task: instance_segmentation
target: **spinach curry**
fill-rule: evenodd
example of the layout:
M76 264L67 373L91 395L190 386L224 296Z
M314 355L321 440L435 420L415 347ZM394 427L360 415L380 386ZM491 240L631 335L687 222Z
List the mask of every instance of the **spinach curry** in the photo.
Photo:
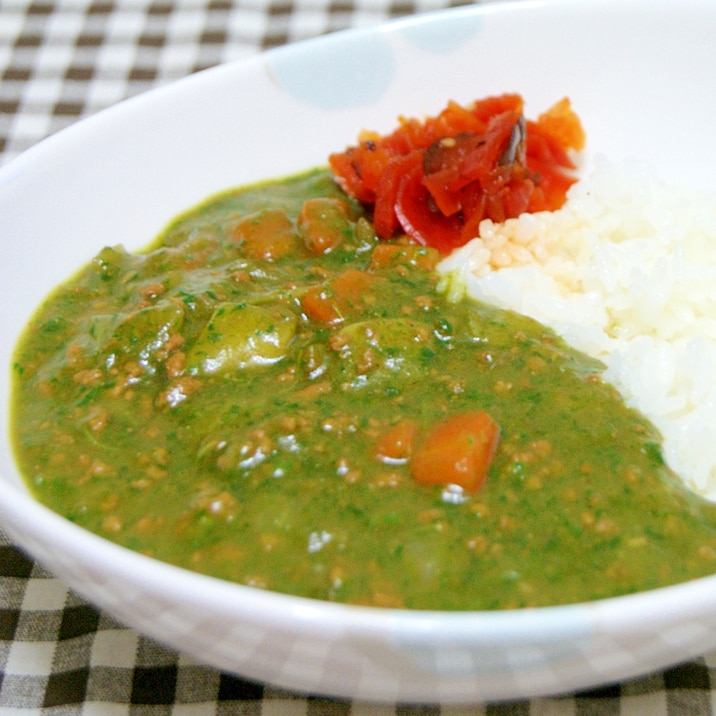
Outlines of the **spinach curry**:
M379 241L359 206L342 194L325 170L222 194L177 219L148 251L136 254L108 247L48 299L28 327L15 356L12 431L18 462L36 498L81 526L129 548L196 571L248 585L320 599L377 606L455 610L516 608L588 600L657 587L716 572L716 507L687 491L663 463L658 432L599 377L603 366L574 351L546 328L525 317L471 301L450 304L438 290L437 253L403 240ZM411 470L412 449L439 424L476 411L494 421L500 432L483 485L463 488L446 478L416 480Z

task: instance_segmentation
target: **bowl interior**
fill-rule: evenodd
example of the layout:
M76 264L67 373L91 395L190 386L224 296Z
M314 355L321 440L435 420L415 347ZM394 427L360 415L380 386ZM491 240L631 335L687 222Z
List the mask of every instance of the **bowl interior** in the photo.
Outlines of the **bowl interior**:
M217 67L120 105L51 137L0 171L0 217L5 255L0 267L0 290L4 309L0 318L0 361L5 367L0 385L0 402L8 406L12 351L24 324L46 294L105 245L122 244L133 250L145 247L172 217L214 193L232 187L325 164L328 154L353 142L361 128L389 131L399 115L418 116L438 112L449 98L464 102L494 93L519 92L526 98L528 114L533 117L567 95L587 128L588 144L581 171L587 171L598 154L614 160L635 156L652 162L666 181L716 188L716 173L704 158L716 155L716 134L708 130L716 109L716 84L707 80L708 68L716 66L716 5L705 0L674 3L661 0L526 1L458 9L396 22L381 28L342 33L270 52L245 62ZM79 546L77 531L28 500L7 442L9 411L2 410L0 418L4 438L0 445L0 511L20 542L52 562L60 556L42 545L56 541L75 563L99 559L99 570L111 572L117 549L96 539ZM704 592L678 590L682 604L702 613L715 591L713 580L704 580ZM628 606L614 622L652 619L663 601L651 595L651 607ZM138 562L129 556L116 561L123 577L130 578ZM410 622L417 630L435 634L435 616ZM152 583L152 570L142 568L136 587ZM219 589L213 606L236 591ZM73 584L71 563L61 572ZM192 600L201 601L200 591L188 589ZM585 629L584 613L579 615L578 633ZM87 580L87 571L78 570L77 578ZM588 630L595 629L591 611Z

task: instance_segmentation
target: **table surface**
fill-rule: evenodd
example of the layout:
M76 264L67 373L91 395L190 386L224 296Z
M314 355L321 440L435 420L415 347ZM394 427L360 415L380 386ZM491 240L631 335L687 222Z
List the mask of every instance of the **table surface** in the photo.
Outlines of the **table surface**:
M111 716L130 714L141 716L230 714L358 716L458 714L581 715L641 714L645 716L716 714L716 655L708 656L630 682L557 698L497 704L411 706L404 704L371 705L291 693L241 679L197 664L125 627L76 597L58 580L18 551L0 531L0 715L21 714ZM240 59L265 49L346 28L373 25L395 17L464 3L453 0L0 0L0 160L3 164L48 135L121 100L218 63Z

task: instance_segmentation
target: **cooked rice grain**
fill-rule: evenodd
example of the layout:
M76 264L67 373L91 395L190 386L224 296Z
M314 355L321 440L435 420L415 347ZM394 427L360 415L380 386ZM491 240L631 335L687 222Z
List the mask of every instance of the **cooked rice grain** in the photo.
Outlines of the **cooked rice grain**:
M522 216L499 225L486 220L480 227L480 236L440 263L446 290L455 297L467 295L524 313L553 328L576 348L602 360L607 366L605 377L621 392L627 403L644 413L663 433L667 463L696 491L716 501L716 195L691 188L670 186L659 179L650 165L635 160L614 164L600 159L591 175L573 186L562 210Z

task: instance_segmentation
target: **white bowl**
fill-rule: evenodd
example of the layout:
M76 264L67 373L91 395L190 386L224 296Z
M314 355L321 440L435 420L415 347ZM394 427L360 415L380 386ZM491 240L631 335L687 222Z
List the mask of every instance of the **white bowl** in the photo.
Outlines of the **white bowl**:
M174 215L219 190L324 164L328 153L353 142L360 128L391 129L399 116L436 113L451 98L462 102L507 90L523 93L531 117L568 94L588 131L587 165L596 153L617 160L632 155L650 160L665 178L714 188L716 179L710 158L716 155L716 134L710 128L716 112L716 85L709 76L716 64L716 5L710 0L557 0L529 1L472 7L416 17L373 29L341 33L269 52L245 62L218 67L119 105L44 141L0 171L1 290L0 362L7 367L21 329L45 294L106 244L122 243L133 249L145 246ZM16 469L6 437L0 446L0 521L17 543L85 598L135 628L212 666L292 689L360 699L442 703L527 697L569 691L649 672L716 647L716 577L661 590L583 605L490 613L415 612L350 607L267 593L189 573L119 548L47 511L30 497ZM0 384L0 401L8 405L8 368ZM8 411L1 411L2 433L7 436Z

